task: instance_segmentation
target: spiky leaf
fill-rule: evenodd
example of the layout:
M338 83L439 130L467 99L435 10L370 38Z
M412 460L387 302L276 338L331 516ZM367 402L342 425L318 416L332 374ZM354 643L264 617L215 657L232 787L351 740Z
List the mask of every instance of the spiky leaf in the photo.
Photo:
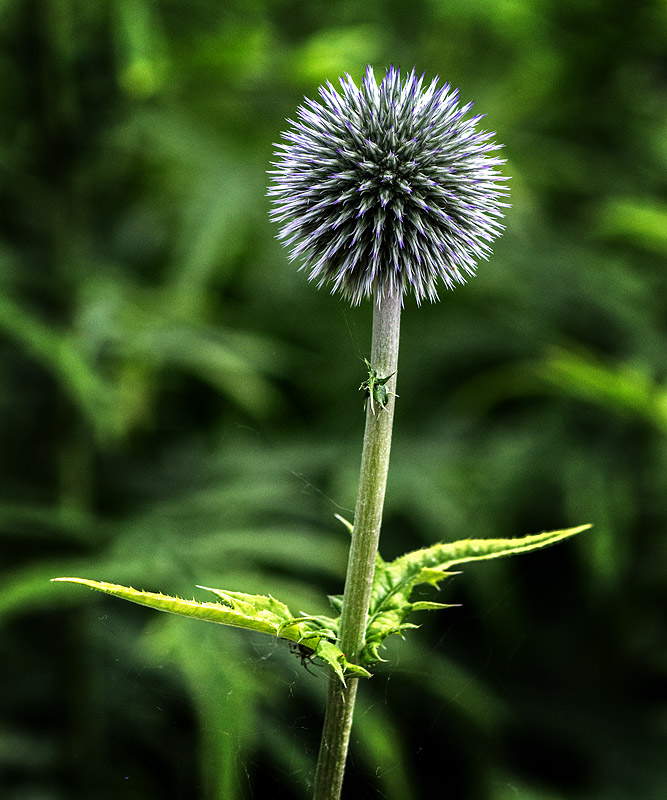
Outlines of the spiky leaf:
M286 605L272 597L201 587L216 594L221 602L200 602L136 589L116 584L72 577L52 579L56 581L81 584L104 593L161 611L273 635L298 644L303 644L314 651L314 655L328 664L343 682L345 673L368 677L369 673L361 667L348 663L343 652L330 640L334 635L330 628L318 624L317 618L306 616L294 617Z
M366 667L380 659L379 649L390 634L402 634L406 630L417 626L407 621L408 616L414 611L447 608L446 604L424 601L411 602L410 598L414 588L421 584L437 585L452 573L450 568L459 564L523 553L542 548L568 538L588 529L591 525L583 525L578 527L509 539L470 539L447 543L441 543L405 554L388 563L378 557L372 590L365 646L362 656L362 662Z

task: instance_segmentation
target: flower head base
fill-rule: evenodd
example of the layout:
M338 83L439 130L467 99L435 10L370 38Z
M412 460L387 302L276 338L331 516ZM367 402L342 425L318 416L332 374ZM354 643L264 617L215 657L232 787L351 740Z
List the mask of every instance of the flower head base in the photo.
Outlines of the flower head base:
M400 71L391 67L378 87L370 66L359 88L348 74L340 79L341 95L329 82L319 90L321 101L307 100L298 110L298 119L283 136L287 143L279 145L269 193L273 200L272 219L282 224L277 238L291 246L290 259L300 258L312 281L327 283L355 304L377 291L382 297L412 290L418 302L425 298L437 300L437 285L440 279L450 288L474 273L476 261L490 255L489 243L500 234L507 189L497 167L505 161L492 153L500 147L490 139L494 134L476 129L481 117L464 118L473 104L458 105L458 91L445 84L438 89L436 79L426 88L413 71L401 82Z

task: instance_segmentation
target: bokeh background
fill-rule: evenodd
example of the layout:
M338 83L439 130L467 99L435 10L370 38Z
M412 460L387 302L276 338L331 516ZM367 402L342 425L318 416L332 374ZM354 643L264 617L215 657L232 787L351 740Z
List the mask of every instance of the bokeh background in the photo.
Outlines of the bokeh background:
M352 517L363 427L361 383L370 346L369 304L354 309L307 283L275 241L265 193L273 145L305 95L347 71L359 80L367 62L381 72L391 63L451 81L506 146L513 202L504 236L475 279L420 309L408 298L403 318L397 416L383 537L385 558L440 540L518 535L591 522L593 530L548 552L466 568L437 597L462 607L421 617L422 628L387 648L388 661L362 689L346 785L348 798L495 800L663 800L667 784L667 289L667 8L662 0L365 0L15 0L0 5L0 796L8 800L308 798L327 680L323 668L308 674L282 641L164 615L47 580L57 575L79 575L205 599L196 584L275 594L296 610L327 613L326 594L341 591L348 540L334 514Z

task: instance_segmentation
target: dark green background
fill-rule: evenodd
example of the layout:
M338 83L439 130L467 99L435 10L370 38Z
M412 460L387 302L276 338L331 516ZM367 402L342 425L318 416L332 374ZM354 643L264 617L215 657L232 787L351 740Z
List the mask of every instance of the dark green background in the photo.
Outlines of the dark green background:
M333 514L351 517L361 447L363 358L370 352L370 308L350 306L307 283L274 240L265 192L273 145L303 97L348 70L358 81L367 62L380 73L391 63L451 81L506 146L512 193L505 234L475 279L419 309L409 297L403 317L397 415L382 548L386 558L443 539L518 535L591 522L594 530L547 552L465 569L438 596L462 607L422 617L423 627L388 648L388 662L362 688L348 772L347 798L494 800L663 800L667 783L667 538L667 179L667 15L664 3L609 0L367 0L226 0L19 0L0 4L0 790L3 800L308 798L327 677L321 668L308 675L283 642L163 615L47 580L55 575L80 575L204 599L196 584L275 594L297 611L326 612L325 594L341 591L347 536Z

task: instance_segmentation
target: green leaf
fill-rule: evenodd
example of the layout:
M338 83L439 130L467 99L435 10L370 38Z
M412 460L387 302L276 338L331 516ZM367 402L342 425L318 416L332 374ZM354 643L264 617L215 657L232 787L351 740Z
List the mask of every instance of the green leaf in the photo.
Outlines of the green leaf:
M632 414L649 421L663 431L667 429L667 387L664 381L656 380L644 366L625 363L607 364L593 354L582 350L574 352L558 348L552 350L544 360L536 366L537 375L560 391L583 400L595 403L621 414Z
M283 603L270 596L252 595L240 592L227 591L199 585L197 587L213 593L221 599L224 605L239 610L251 617L256 614L264 612L275 620L279 628L284 624L292 620L292 616L287 606Z
M78 342L71 336L43 323L33 314L16 304L8 296L0 295L0 329L21 344L32 357L53 375L90 423L103 441L114 438L121 432L118 408L111 386L97 371Z
M501 539L469 539L448 543L441 543L403 555L386 566L406 570L448 570L455 565L480 560L485 560L537 550L571 537L590 528L590 523L576 527L515 538Z
M652 252L662 255L667 254L667 206L653 199L647 200L619 196L611 198L602 204L602 210L600 218L599 232L605 237L618 237L634 242Z
M363 667L354 664L348 663L342 651L333 643L324 638L319 641L318 645L315 649L314 655L320 658L330 666L342 682L345 683L344 674L352 674L358 677L371 677L371 673Z
M450 605L426 601L411 602L410 597L414 588L421 584L437 585L452 573L449 568L458 564L529 552L561 541L588 529L591 525L583 525L578 527L509 539L470 539L449 543L441 543L405 554L391 562L385 562L378 558L373 584L365 644L361 662L366 666L380 660L379 650L388 636L394 634L403 635L404 631L417 626L406 621L413 611L443 609Z
M293 615L286 605L272 597L199 586L217 596L219 602L202 602L139 590L116 584L79 578L53 578L55 582L77 583L119 598L165 612L269 634L306 647L327 664L344 683L345 674L360 677L370 677L367 666L381 660L379 650L388 636L395 634L402 636L406 630L419 627L406 619L412 612L448 608L452 605L423 600L410 601L413 589L420 584L436 586L447 577L455 573L449 569L457 564L500 557L538 549L570 537L590 527L584 526L511 539L471 539L448 543L441 543L406 554L388 563L378 555L372 591L365 645L360 665L351 664L337 645L338 619L325 616ZM341 598L333 595L330 600L335 610L340 610Z
M324 617L320 623L319 618L305 615L294 617L286 605L272 597L203 587L198 587L214 593L221 602L201 602L140 590L116 584L72 577L53 578L53 582L65 582L81 584L110 595L161 611L273 635L297 644L301 644L313 650L313 656L321 659L331 667L343 683L345 673L366 677L371 675L362 667L348 663L344 653L329 639L336 638L332 626L338 626L336 621Z

